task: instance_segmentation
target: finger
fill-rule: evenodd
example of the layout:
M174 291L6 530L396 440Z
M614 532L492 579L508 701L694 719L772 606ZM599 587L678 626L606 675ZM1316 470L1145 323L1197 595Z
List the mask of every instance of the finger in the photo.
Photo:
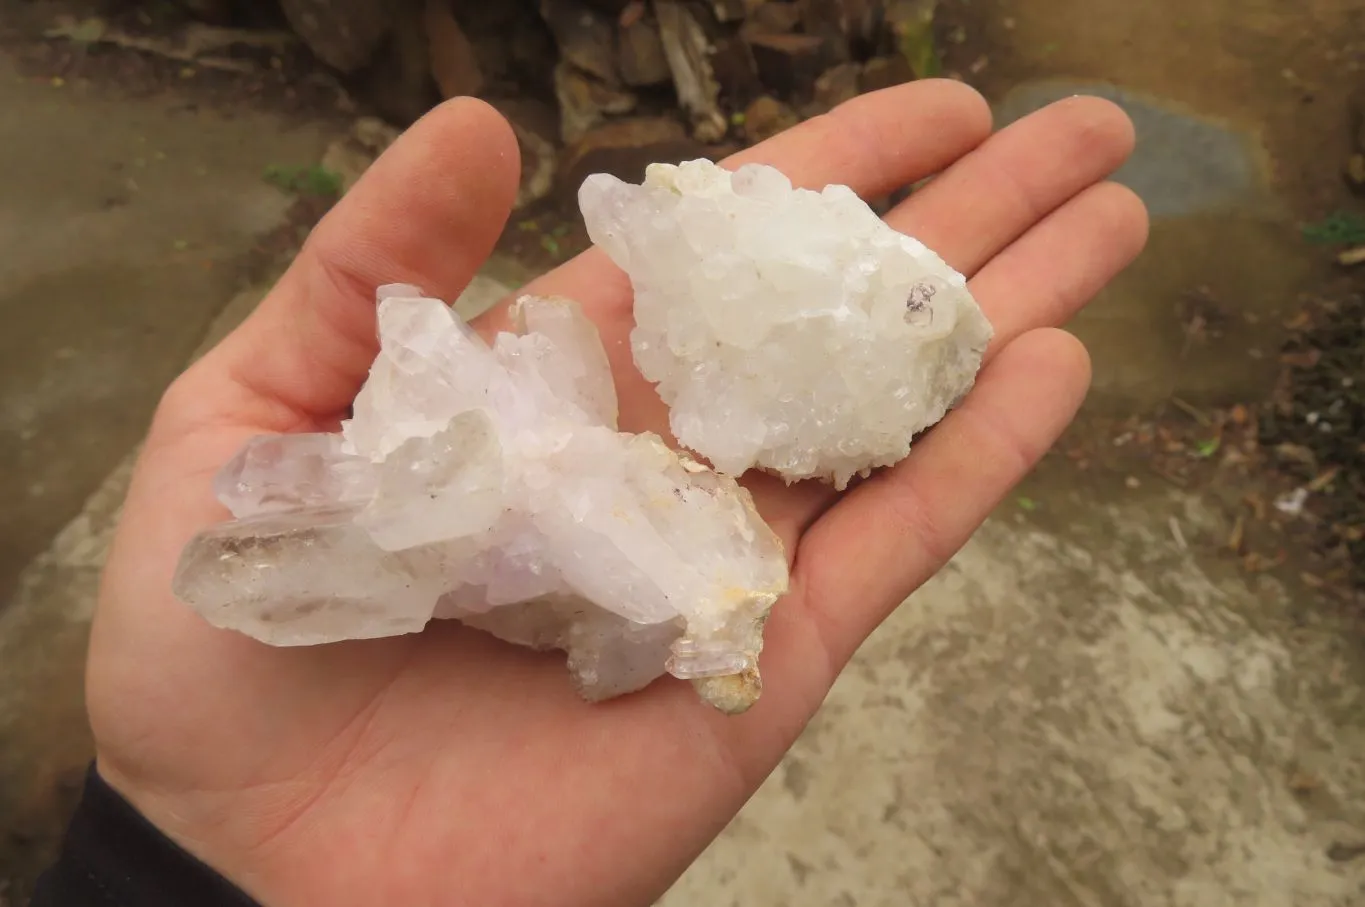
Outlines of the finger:
M798 186L819 187L838 181L871 198L933 174L979 145L991 132L989 107L976 91L951 80L925 80L864 95L724 161L731 169L754 162L776 166ZM655 430L670 439L667 408L634 367L628 334L633 326L631 282L600 250L592 249L528 285L520 292L579 298L599 328L618 386L621 428L632 431ZM800 532L833 497L833 490L810 482L790 488L766 476L751 476L745 480L762 514L782 539L790 558L794 556ZM481 318L480 330L493 331L506 327L505 303Z
M1121 108L1100 98L1076 97L1054 103L1006 127L893 210L886 219L894 227L918 239L939 253L951 266L969 276L1045 216L1083 190L1113 173L1131 153L1134 145L1133 125Z
M520 173L516 140L505 120L491 107L474 99L458 99L438 106L410 128L374 164L316 228L285 276L249 320L206 359L207 367L220 369L255 396L279 404L280 417L333 414L350 404L368 372L378 348L374 296L377 285L408 282L449 301L456 298L491 251L510 212Z
M940 568L968 539L1015 484L1027 474L1074 417L1089 384L1089 359L1081 343L1062 331L1045 329L1025 334L1004 349L981 374L976 390L921 441L904 462L853 489L812 526L800 543L793 582L801 586L808 617L815 625L836 671L895 606Z
M975 90L952 80L922 80L863 95L722 162L732 169L747 163L762 163L777 167L798 186L820 187L837 181L866 197L874 197L937 172L978 145L991 133L991 115L988 105ZM598 324L617 381L621 405L620 422L624 430L655 430L667 435L667 409L634 368L628 336L633 325L631 281L595 247L529 284L518 293L565 296L580 300L590 317ZM480 329L486 333L506 328L506 300L479 320Z
M1000 253L974 277L969 286L996 330L986 357L1002 349L1020 335L1037 328L1064 325L1111 280L1134 260L1145 244L1149 227L1145 206L1133 191L1114 183L1101 183L1082 192Z
M996 330L986 356L987 363L1017 337L1036 328L1063 325L1139 254L1148 235L1145 206L1132 191L1113 183L1104 183L1084 191L1015 242L982 270L968 285ZM745 479L763 515L793 554L796 541L834 496L828 488L808 482L788 488L766 477Z
M855 97L826 114L809 119L764 142L729 157L722 164L731 170L752 162L778 167L796 186L818 190L833 182L847 185L864 198L877 198L940 171L986 140L991 131L992 119L989 105L979 93L963 83L947 79L926 79L899 85Z
M796 186L821 187L834 182L846 185L865 198L875 197L933 174L972 150L989 136L991 125L990 107L976 90L952 80L922 80L862 95L721 162L732 170L749 163L763 163L780 169ZM593 248L529 284L522 292L547 295L556 294L582 300L595 319L605 314L609 323L629 324L630 282L598 249ZM489 328L505 326L505 305L487 314Z

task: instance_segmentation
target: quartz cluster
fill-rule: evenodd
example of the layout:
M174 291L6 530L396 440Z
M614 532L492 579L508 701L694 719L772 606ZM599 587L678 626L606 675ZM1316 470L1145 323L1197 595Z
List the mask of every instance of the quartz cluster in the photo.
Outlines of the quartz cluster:
M763 619L789 582L783 547L737 482L671 450L655 435L617 431L617 400L607 359L594 325L569 300L523 297L514 306L515 331L500 333L489 346L440 300L425 298L417 288L394 285L379 289L380 354L340 433L264 436L253 440L219 473L215 491L236 519L200 532L186 547L176 574L175 592L209 621L275 645L305 645L416 632L434 618L454 618L519 645L567 650L571 673L584 697L597 700L639 689L665 672L692 680L704 698L725 711L740 712L756 699Z
M523 296L512 309L514 327L487 344L445 304L403 284L378 289L379 355L340 432L254 438L220 473L215 490L235 519L201 532L185 547L175 579L176 593L212 623L283 647L417 632L433 618L452 618L519 645L567 651L571 676L586 699L600 700L642 688L664 672L692 680L703 698L728 713L743 711L758 697L763 621L789 582L783 547L734 478L755 466L793 481L815 477L845 488L853 476L903 459L915 434L937 422L972 386L992 330L960 276L920 242L891 230L846 186L800 191L774 168L748 165L733 173L705 161L650 167L641 186L596 174L581 187L580 202L591 237L630 277L635 293L632 347L637 365L669 405L675 437L715 469L671 449L656 435L619 432L614 382L597 329L570 300Z
M730 476L757 467L792 481L818 477L843 489L853 476L904 459L914 436L938 421L971 389L993 330L958 274L924 244L889 227L847 186L830 185L819 192L796 188L775 168L751 164L732 172L702 159L678 165L652 164L640 186L601 173L588 178L580 189L580 204L591 238L629 275L635 293L632 345L637 366L670 407L671 427L679 442Z

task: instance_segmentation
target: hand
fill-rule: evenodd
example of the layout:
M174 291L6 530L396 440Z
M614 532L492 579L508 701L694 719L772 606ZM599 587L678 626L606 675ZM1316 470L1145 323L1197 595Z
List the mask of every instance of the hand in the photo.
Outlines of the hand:
M1088 387L1089 361L1080 343L1057 329L1137 254L1146 237L1145 212L1131 192L1103 181L1131 152L1133 130L1115 106L1092 98L1062 101L990 137L989 109L979 95L955 82L923 81L864 96L732 159L772 163L804 187L843 182L868 198L941 172L887 217L894 227L922 239L965 274L997 332L975 390L899 464L840 496L819 485L745 480L794 559L792 587L767 624L763 697L747 715L728 719L699 702L690 685L666 677L641 693L594 706L577 699L560 657L531 653L442 621L417 635L304 649L275 649L208 625L171 595L171 575L181 548L194 532L227 516L210 494L210 477L246 439L258 433L333 430L366 376L376 351L373 294L378 283L407 282L453 300L489 253L508 215L519 171L514 137L498 115L477 100L449 101L411 128L319 225L293 264L250 319L174 382L161 403L139 464L107 567L90 648L88 699L102 775L166 833L267 905L648 904L671 884L778 764L863 638L953 554L1066 427ZM536 281L529 291L577 298L598 324L617 376L623 431L666 430L666 411L630 358L631 294L627 279L594 249ZM481 321L487 334L502 324L504 306Z

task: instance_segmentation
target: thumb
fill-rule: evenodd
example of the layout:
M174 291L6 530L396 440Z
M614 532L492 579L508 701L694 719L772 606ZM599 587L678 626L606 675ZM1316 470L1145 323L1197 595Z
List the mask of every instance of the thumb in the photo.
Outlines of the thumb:
M460 98L438 106L407 130L318 224L292 265L251 317L182 378L200 392L187 394L201 419L213 399L221 402L217 416L230 414L263 429L284 431L331 420L351 403L377 354L375 289L385 283L410 283L451 302L460 294L492 250L508 218L518 185L520 168L517 144L510 126L493 108L476 99Z

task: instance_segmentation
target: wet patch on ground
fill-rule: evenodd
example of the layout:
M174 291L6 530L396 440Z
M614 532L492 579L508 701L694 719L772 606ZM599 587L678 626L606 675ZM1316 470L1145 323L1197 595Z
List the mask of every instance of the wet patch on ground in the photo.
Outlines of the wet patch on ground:
M261 178L272 162L318 159L326 130L241 110L231 117L186 107L178 96L133 101L92 85L36 83L0 59L0 173L7 205L0 215L0 244L8 252L0 266L0 307L7 325L0 340L0 434L0 597L8 597L18 572L76 512L126 450L138 440L165 385L179 371L218 311L242 284L258 238L286 222L293 199Z
M1133 156L1112 178L1137 192L1147 206L1153 222L1148 248L1138 262L1109 287L1071 326L1091 350L1097 365L1091 407L1113 412L1149 409L1174 395L1202 403L1220 403L1262 395L1270 389L1278 372L1276 352L1284 334L1281 322L1297 307L1299 291L1321 277L1323 268L1318 251L1301 241L1296 222L1272 187L1272 166L1255 135L1185 109L1181 105L1103 83L1048 79L1028 82L1008 91L996 105L998 121L1006 125L1052 102L1078 93L1109 99L1123 108L1134 121L1138 141Z
M1004 123L1069 93L1105 96L1125 108L1135 123L1139 143L1132 160L1114 176L1141 194L1153 217L1151 240L1142 257L1069 326L1089 347L1095 362L1095 387L1080 420L1022 493L1030 521L1051 509L1080 517L1068 501L1077 481L1110 498L1140 497L1152 488L1196 492L1217 503L1221 522L1214 538L1181 539L1178 520L1167 535L1254 575L1274 570L1304 602L1354 601L1348 581L1358 517L1342 517L1336 499L1355 496L1359 480L1340 461L1304 456L1304 425L1286 431L1284 408L1314 410L1292 402L1304 387L1342 379L1305 369L1305 313L1351 310L1361 286L1341 275L1321 234L1359 205L1345 189L1340 168L1352 146L1352 99L1365 78L1365 8L1342 0L1316 0L1300 5L1148 4L1083 0L942 0L940 14L947 67L986 92ZM1318 410L1333 405L1318 388Z

